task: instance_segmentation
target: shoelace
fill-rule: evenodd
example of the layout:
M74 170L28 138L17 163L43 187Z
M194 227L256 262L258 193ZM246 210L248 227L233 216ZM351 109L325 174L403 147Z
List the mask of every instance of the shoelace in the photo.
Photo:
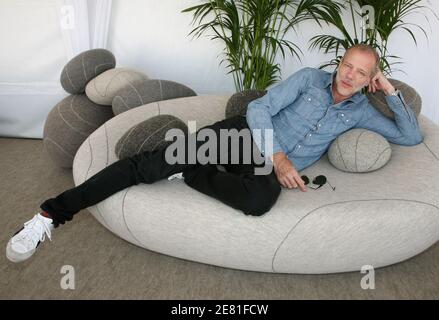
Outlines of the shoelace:
M39 241L44 242L46 235L51 242L51 231L45 222L36 214L33 219L29 221L24 223L24 229L19 233L19 237L16 238L16 241L23 240L27 241L27 245L32 248L36 246Z

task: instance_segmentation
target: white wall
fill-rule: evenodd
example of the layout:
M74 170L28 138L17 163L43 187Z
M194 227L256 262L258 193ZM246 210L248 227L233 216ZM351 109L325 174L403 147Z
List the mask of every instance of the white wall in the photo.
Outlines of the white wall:
M82 3L82 0L0 0L0 136L9 136L41 138L45 119L48 113L58 101L67 95L62 89L59 83L59 75L75 48L66 47L66 34L60 29L59 16L59 5L64 3ZM231 75L227 75L227 71L224 66L218 66L221 59L222 44L204 37L192 40L188 35L191 29L192 13L180 13L185 8L200 3L200 0L113 0L107 46L115 55L119 66L139 69L153 78L172 80L185 84L192 88L199 94L233 93L235 89ZM439 111L437 107L435 94L437 90L436 77L439 72L439 33L437 20L431 20L431 30L428 44L418 31L419 47L415 47L407 34L402 33L394 35L390 48L406 62L401 68L408 74L395 74L394 77L406 82L416 88L423 98L423 108L422 113L439 124ZM307 40L322 31L312 23L307 22L301 26L298 35L290 35L305 53L301 64L297 59L288 58L282 65L282 75L284 79L297 70L305 66L317 67L320 63L329 59L319 52L309 52ZM93 32L95 24L93 9L106 7L102 4L110 0L88 0L90 40L79 39L83 47L92 46ZM105 43L106 30L99 30L98 43ZM439 1L431 1L431 7L439 14ZM428 27L421 17L416 17L413 21ZM105 24L105 18L101 17L98 25ZM98 5L89 1L97 1Z
M53 105L65 95L59 84L59 73L68 58L64 48L62 35L58 27L58 14L56 8L56 0L0 0L0 136L33 137L41 137L45 118Z
M217 66L222 58L219 54L222 49L221 43L212 41L205 37L193 40L187 35L192 28L191 23L192 13L180 13L182 9L198 4L200 0L163 0L159 1L147 0L114 0L109 35L109 49L115 53L119 65L137 68L147 73L150 77L177 81L187 85L200 94L219 93L234 93L234 86L232 78L223 67ZM429 42L417 31L419 48L415 46L407 33L396 33L391 40L391 51L403 58L404 64L400 67L408 74L396 73L392 76L415 87L422 96L424 103L422 113L439 124L439 112L436 100L436 78L439 73L439 41L438 20L431 19L430 26L436 32L430 32L430 28L421 16L413 16L411 21L422 25L428 30ZM298 35L291 35L305 54L301 63L294 59L287 59L282 65L282 75L284 79L303 66L317 67L322 62L332 58L316 51L308 52L308 40L323 30L311 22L306 22L301 27ZM432 1L431 7L439 14L439 1ZM325 32L335 32L325 28Z
M68 95L61 87L59 79L62 68L68 61L79 53L92 48L105 47L107 42L107 34L112 2L108 0L0 0L0 136L7 136L33 138L41 138L43 134L43 127L48 113L63 98Z

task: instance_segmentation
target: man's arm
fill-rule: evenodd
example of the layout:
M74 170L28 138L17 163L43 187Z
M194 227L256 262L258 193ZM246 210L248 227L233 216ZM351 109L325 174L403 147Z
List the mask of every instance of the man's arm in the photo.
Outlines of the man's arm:
M377 89L383 91L386 95L386 101L389 107L394 113L395 121L393 121L374 108L370 103L367 104L365 112L361 120L356 124L355 128L362 128L377 132L386 138L389 142L401 145L405 145L409 146L421 143L423 139L416 116L410 106L405 102L401 93L396 91L389 81L379 72L369 87L369 91L375 92Z
M259 149L266 158L270 158L273 154L284 151L278 141L274 134L272 119L273 116L296 100L303 88L307 86L312 68L303 68L292 75L268 91L266 95L249 103L246 116L249 127L252 131L256 129L261 130L261 137L254 136L255 142ZM271 130L273 138L273 141L265 141L265 130Z
M261 136L253 135L256 144L263 155L273 163L277 178L281 185L290 189L300 187L302 191L307 191L304 183L293 164L287 157L285 153L274 134L272 117L295 101L305 87L308 85L312 70L311 68L304 68L295 73L281 83L269 90L265 96L251 102L248 106L246 117L249 127L254 134L254 130L261 130ZM271 130L269 137L272 137L272 141L265 141L265 130Z

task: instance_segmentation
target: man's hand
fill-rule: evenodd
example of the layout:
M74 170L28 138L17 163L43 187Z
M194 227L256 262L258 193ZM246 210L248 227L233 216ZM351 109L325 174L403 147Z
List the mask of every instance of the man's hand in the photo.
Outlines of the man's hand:
M389 95L395 92L395 88L393 86L384 75L380 69L377 74L372 78L368 87L368 93L372 92L374 93L378 90L384 91L383 92L387 95Z
M273 155L273 163L276 176L281 185L285 187L290 189L299 187L304 192L306 192L306 188L304 182L301 178L297 171L294 167L291 161L287 158L285 153L279 152Z

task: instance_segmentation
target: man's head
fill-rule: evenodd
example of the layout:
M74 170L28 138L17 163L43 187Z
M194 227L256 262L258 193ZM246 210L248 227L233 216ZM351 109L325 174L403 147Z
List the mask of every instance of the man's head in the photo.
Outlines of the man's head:
M336 84L335 89L337 93L344 97L349 97L359 91L370 83L371 79L375 76L379 69L380 58L379 55L375 49L368 45L363 44L359 44L351 47L347 50L338 67L338 70L336 76Z

